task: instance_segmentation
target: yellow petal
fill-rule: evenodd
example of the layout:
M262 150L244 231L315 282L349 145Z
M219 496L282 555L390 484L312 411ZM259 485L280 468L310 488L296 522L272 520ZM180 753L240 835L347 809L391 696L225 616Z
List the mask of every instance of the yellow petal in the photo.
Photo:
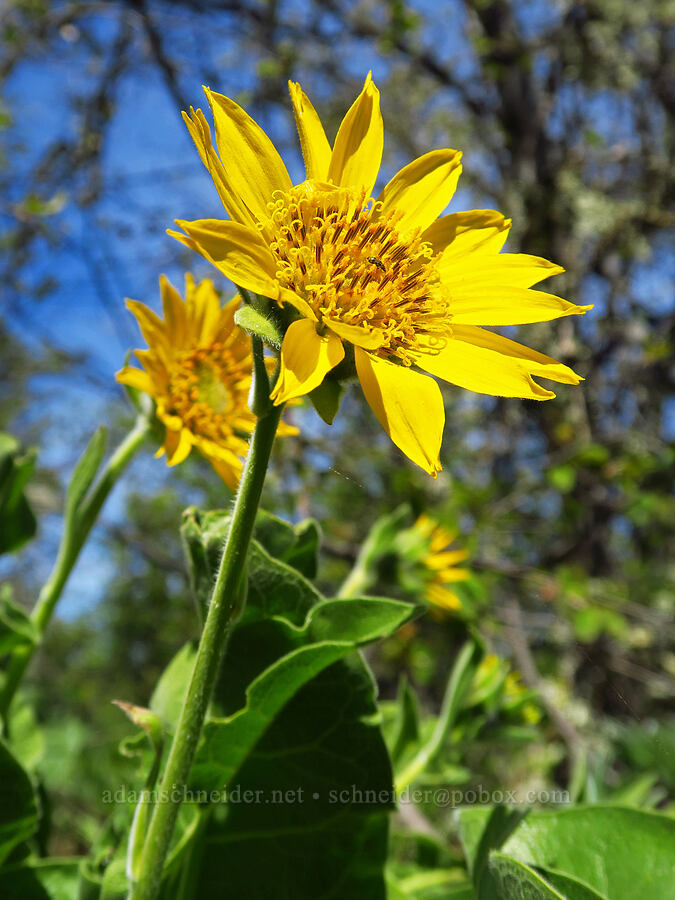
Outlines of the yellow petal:
M168 381L167 370L169 364L167 355L163 350L160 352L155 348L152 350L135 350L135 355L143 367L148 373L153 380L156 388L161 389L165 387Z
M187 236L169 229L168 234L202 255L237 285L274 299L279 295L279 284L275 276L275 263L271 253L256 231L248 227L231 221L212 219L190 221L176 220L176 224L186 232Z
M231 490L235 492L242 470L242 464L238 460L238 465L234 465L212 457L208 457L209 461L216 472Z
M343 119L336 137L328 173L328 179L340 187L365 188L368 194L372 193L381 162L383 146L383 124L380 109L379 92L373 83L369 73L361 93Z
M272 201L274 190L286 191L291 188L291 181L284 164L271 141L257 123L235 102L224 96L204 87L205 94L210 105L215 125L216 141L220 157L224 164L224 170L227 184L232 193L240 197L259 220L268 219L267 203Z
M332 151L319 117L311 103L298 84L289 81L288 86L293 105L296 123L306 170L307 179L322 181L327 180Z
M443 570L452 566L468 558L468 551L464 549L451 551L447 551L429 556L426 560L426 567L433 570Z
M583 381L582 377L576 374L572 369L550 357L503 336L476 326L463 325L459 326L453 326L453 340L464 341L477 346L485 348L514 359L529 373L558 382L576 385Z
M475 287L479 285L507 285L512 287L529 288L547 278L565 272L564 268L543 258L526 254L501 253L496 255L485 255L481 257L465 256L450 263L446 259L440 267L443 282L453 294L453 288L468 285Z
M281 287L279 291L279 295L278 299L281 304L288 303L300 312L304 317L309 319L314 322L318 321L317 317L310 305L304 299L300 297L294 292L286 288Z
M164 446L167 456L167 462L169 466L175 466L182 462L189 454L192 446L192 442L190 433L186 428L181 428L180 431L172 431L167 429L165 437Z
M362 326L351 325L339 321L335 321L325 318L323 321L325 325L343 339L366 350L372 350L381 347L385 341L385 335L381 330L375 329L368 329Z
M457 582L469 579L470 573L468 569L456 568L452 568L436 574L436 577L440 582L445 583Z
M194 332L194 340L198 345L210 343L215 340L220 322L221 310L219 299L212 281L204 278L195 288L192 298L193 305L192 310L192 317Z
M227 178L225 170L212 145L210 127L201 110L190 107L190 114L183 112L182 117L197 148L201 159L211 176L220 198L227 212L233 220L245 224L255 224L255 218L242 199L236 192L232 190Z
M272 402L277 405L306 394L320 385L326 374L344 359L344 350L341 340L329 331L322 336L317 334L315 324L307 319L298 319L290 325L284 337L280 357L280 370L277 382L271 395Z
M470 253L498 253L505 243L512 222L495 210L474 210L447 215L433 222L422 234L422 239L431 244L434 254L442 252L441 265L457 257Z
M159 283L166 329L170 344L174 347L182 347L188 336L184 302L177 290L164 275L160 275Z
M495 326L503 326L543 322L571 315L582 314L591 309L592 305L578 306L552 294L523 288L489 284L483 285L465 284L450 287L450 306L453 324L465 324Z
M402 211L404 215L397 225L399 232L417 228L424 229L432 223L448 205L455 191L461 170L461 152L450 149L441 149L432 151L418 158L406 166L385 186L378 199L382 204L381 209L376 213L377 217L384 217L394 210Z
M451 612L461 611L462 607L461 602L456 594L450 590L436 585L432 584L427 587L427 600L434 605Z
M127 307L135 317L142 333L149 347L154 349L159 347L165 349L167 348L167 336L164 321L146 305L138 301L127 298L125 302Z
M367 402L394 443L415 463L434 477L441 469L439 455L445 416L441 394L437 384L431 379L408 368L377 357L357 347L355 351L356 370Z
M118 382L138 389L150 395L154 394L155 387L152 379L148 373L139 369L130 366L126 366L116 373L115 377Z
M539 400L551 399L556 395L538 385L521 365L514 359L485 348L475 346L460 340L449 340L447 346L440 352L433 354L415 354L415 361L418 366L438 378L471 391L495 396L529 398Z

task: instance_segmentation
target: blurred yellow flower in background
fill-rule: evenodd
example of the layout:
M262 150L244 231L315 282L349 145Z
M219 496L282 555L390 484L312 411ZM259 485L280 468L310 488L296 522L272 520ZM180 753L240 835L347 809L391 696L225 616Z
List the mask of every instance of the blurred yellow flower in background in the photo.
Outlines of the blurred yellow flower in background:
M469 569L457 567L457 564L467 559L469 552L465 549L450 549L457 536L457 532L448 530L426 514L422 514L413 525L413 530L425 541L425 551L422 557L426 579L425 598L431 606L453 613L461 611L462 607L461 599L448 585L467 580L470 576Z
M144 370L127 365L115 375L118 381L148 394L155 400L157 417L166 427L164 443L157 456L166 453L168 465L173 466L183 461L195 447L206 457L220 476L234 490L242 470L241 456L247 452L248 438L257 423L247 404L252 372L251 343L249 337L234 323L234 314L241 303L237 297L222 307L212 281L205 279L196 285L191 274L186 274L185 300L164 276L159 277L164 320L144 304L134 300L127 300L127 306L134 315L149 349L134 351ZM279 433L290 433L296 430L282 424Z
M341 370L357 375L369 405L396 445L428 473L436 476L445 415L439 386L430 375L475 392L499 396L544 400L556 396L533 380L533 376L576 385L582 379L564 364L484 328L548 321L590 309L530 288L564 269L544 259L524 254L500 254L511 224L501 213L485 209L439 217L453 196L461 170L461 153L453 149L432 150L406 166L372 199L383 151L383 128L378 91L369 75L359 96L344 117L332 148L317 114L298 84L289 84L306 170L306 181L294 186L275 147L260 127L231 99L205 88L215 125L216 153L208 123L200 109L182 115L231 220L176 221L184 233L168 232L201 254L233 282L295 310L281 346L281 370L271 399L277 404L311 393L342 362Z

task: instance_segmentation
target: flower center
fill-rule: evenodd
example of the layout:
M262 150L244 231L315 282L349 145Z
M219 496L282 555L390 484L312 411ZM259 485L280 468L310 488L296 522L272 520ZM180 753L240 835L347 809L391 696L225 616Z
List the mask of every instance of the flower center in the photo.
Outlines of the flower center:
M234 359L221 342L214 342L210 346L180 353L174 357L170 372L167 403L167 412L180 416L185 427L194 433L216 440L233 434L237 412L246 408L246 398L250 381L250 374L243 363Z
M320 322L327 320L381 332L384 341L378 353L390 357L394 355L406 364L413 362L408 352L439 348L448 332L450 320L448 302L440 283L437 264L430 245L421 240L419 229L400 231L396 228L403 215L395 211L382 215L378 205L363 192L306 182L286 192L278 192L268 206L270 217L263 227L270 236L270 248L277 262L277 278L283 286L292 290L310 305Z

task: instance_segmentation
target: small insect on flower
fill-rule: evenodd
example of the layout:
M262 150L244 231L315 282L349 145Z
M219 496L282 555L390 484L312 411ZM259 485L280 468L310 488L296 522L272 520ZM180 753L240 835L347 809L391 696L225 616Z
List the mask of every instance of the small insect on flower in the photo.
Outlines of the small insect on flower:
M367 257L367 262L368 262L374 265L383 272L386 272L386 269L384 265L381 260L375 257Z

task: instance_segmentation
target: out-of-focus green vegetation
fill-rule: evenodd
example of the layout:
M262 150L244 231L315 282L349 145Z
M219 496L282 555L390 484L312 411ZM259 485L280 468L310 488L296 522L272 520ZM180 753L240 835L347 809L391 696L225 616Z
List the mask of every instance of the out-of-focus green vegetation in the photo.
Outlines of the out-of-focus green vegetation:
M387 137L385 172L436 145L464 150L462 207L496 207L515 220L508 247L552 258L568 269L549 289L595 307L583 320L519 328L520 338L575 367L588 379L578 388L561 387L556 400L542 404L481 398L448 388L442 475L434 482L407 464L390 444L356 392L348 393L334 427L322 426L312 411L293 411L302 436L279 442L263 505L282 516L318 518L324 527L318 581L328 595L345 579L373 523L407 503L409 526L422 511L457 529L470 554L471 580L456 586L463 605L457 616L428 615L409 623L367 655L379 682L391 752L406 754L399 710L407 708L410 733L432 729L453 662L471 629L491 648L429 782L462 789L568 791L578 800L671 811L675 777L674 537L675 409L673 390L672 199L673 107L672 3L617 0L571 3L466 0L443 5L396 2L184 2L7 3L0 21L0 174L3 307L0 311L0 423L40 449L37 474L21 489L46 523L60 507L61 458L52 464L48 443L54 438L70 464L97 422L75 421L59 401L67 384L81 378L115 426L127 416L122 395L101 379L94 333L87 358L75 357L40 330L41 311L68 295L59 252L80 225L109 246L110 256L92 266L90 314L124 321L122 301L103 286L110 270L134 260L138 244L144 247L136 289L152 291L158 268L181 255L156 236L176 215L198 214L190 180L158 172L156 195L143 198L134 223L120 222L118 206L134 195L134 183L116 175L115 129L129 93L149 79L175 108L199 104L202 81L247 103L290 150L291 116L284 81L299 79L333 129L370 65L381 90ZM87 851L108 811L101 792L137 778L134 759L117 751L129 727L111 699L147 704L161 671L184 641L198 633L179 536L182 510L193 501L210 510L228 502L207 465L191 459L162 484L145 474L162 463L147 459L130 472L127 491L97 530L97 553L105 562L105 580L81 587L97 605L52 625L15 712L14 733L49 796L41 841L53 856ZM70 70L61 83L62 125L45 124L38 148L27 148L18 129L31 89L30 71L64 56ZM46 524L6 571L17 599L30 607L39 587L35 563L54 551L53 530ZM422 806L423 820L398 822L396 879L404 879L412 830L448 833L451 810ZM400 559L382 546L373 593L416 600L400 581ZM45 372L62 379L45 391Z

